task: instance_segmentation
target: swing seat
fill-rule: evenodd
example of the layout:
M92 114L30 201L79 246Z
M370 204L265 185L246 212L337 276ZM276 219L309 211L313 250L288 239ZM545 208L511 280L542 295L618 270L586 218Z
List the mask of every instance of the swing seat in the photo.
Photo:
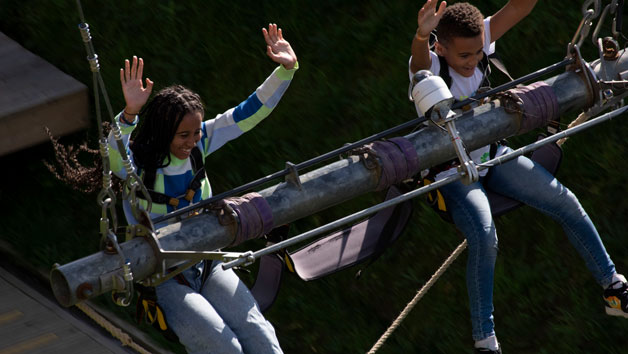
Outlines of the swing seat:
M381 254L383 250L397 239L405 227L412 211L411 201L407 201L397 205L381 210L369 218L344 230L333 233L309 244L293 252L284 251L283 258L278 254L271 254L261 257L257 279L251 291L263 312L267 310L275 301L281 281L284 265L303 280L308 281L317 279L362 262L370 258L375 258ZM543 146L532 153L531 159L542 166L555 176L562 159L562 149L557 144L551 143ZM519 207L524 204L491 191L487 190L488 197L494 217L498 217ZM397 187L393 186L388 190L386 201L402 194Z
M392 206L382 210L370 218L351 227L331 234L316 241L292 253L287 253L289 260L288 266L292 266L295 273L302 279L306 281L314 280L359 263L374 255L380 254L384 248L396 240L405 227L412 211L411 203L407 201L396 206ZM395 187L391 187L387 193L386 200L399 196L401 192Z
M378 212L371 217L346 229L328 235L293 252L285 251L282 258L277 254L271 254L261 257L257 278L251 290L262 311L267 310L274 302L278 292L284 265L303 280L308 281L320 278L351 266L379 256L385 249L397 239L405 227L410 217L412 210L411 200L389 207ZM386 201L402 194L397 187L393 186L387 192Z

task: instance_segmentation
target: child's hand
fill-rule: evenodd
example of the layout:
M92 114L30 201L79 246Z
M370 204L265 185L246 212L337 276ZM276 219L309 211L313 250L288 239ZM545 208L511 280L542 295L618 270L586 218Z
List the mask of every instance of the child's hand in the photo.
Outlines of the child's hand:
M297 58L288 41L283 38L282 31L276 24L269 24L268 30L265 28L261 28L267 45L267 55L275 62L283 65L286 69L290 70L293 69L297 61Z
M418 26L417 35L421 38L428 39L431 31L435 29L439 22L444 12L447 5L445 1L442 1L437 11L435 11L438 0L428 0L418 13Z
M142 58L133 57L131 66L128 59L125 60L125 68L120 70L120 79L125 100L126 103L125 112L136 115L147 101L152 91L153 83L150 79L146 78L146 87L143 86L142 79L144 62Z

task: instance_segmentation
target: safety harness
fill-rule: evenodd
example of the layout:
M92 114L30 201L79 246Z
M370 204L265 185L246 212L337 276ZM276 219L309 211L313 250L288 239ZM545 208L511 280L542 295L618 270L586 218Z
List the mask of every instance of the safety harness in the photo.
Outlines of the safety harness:
M197 145L191 150L190 159L194 175L185 194L181 196L174 197L154 190L156 178L156 169L144 169L143 182L146 187L147 185L149 195L154 203L171 205L175 210L179 204L179 198L183 198L191 203L196 193L201 187L203 179L206 177L206 173L202 154ZM156 288L135 284L138 291L138 299L136 305L136 320L139 326L143 319L161 333L165 338L174 342L178 342L178 337L171 328L168 327L164 312L157 303ZM203 272L201 276L203 284L207 278L211 265L211 261L204 261ZM179 284L192 287L186 278L180 273L173 277Z
M556 174L562 160L562 150L560 146L556 144L548 144L535 151L530 157L534 161L540 164L553 175ZM491 72L489 62L495 65L498 69L512 80L512 79L496 52L487 56L485 52L477 66L483 74L483 78L479 89L485 89L490 88L490 82L488 76ZM523 205L519 202L491 191L487 189L487 195L491 207L492 215L496 217ZM427 193L426 198L428 203L437 213L442 219L453 224L453 219L447 207L443 196L439 189ZM417 184L422 185L428 185L433 183L437 174L455 167L459 164L456 158L433 167L429 171L427 175L417 179ZM452 79L449 73L449 66L444 57L438 56L440 64L439 76L443 79L449 88L452 86ZM538 137L539 140L549 135L556 134L559 130L559 120L553 120L547 127L547 135L543 134ZM495 158L499 145L506 146L507 142L504 140L490 144L489 159Z
M174 342L178 342L179 340L176 334L167 324L166 318L162 308L158 305L155 287L151 287L140 284L136 284L136 289L138 292L138 299L136 305L136 320L139 326L143 320L145 320L163 335L167 339ZM205 260L203 266L203 271L201 275L201 287L205 282L209 276L211 265L211 261ZM179 284L191 287L191 286L187 279L180 273L173 277Z
M171 205L176 210L180 202L178 198L183 198L191 203L196 193L201 187L203 179L206 177L206 173L202 154L198 146L193 146L195 147L191 150L190 159L192 165L194 176L189 185L186 193L180 196L170 196L160 192L158 192L153 189L156 181L156 169L148 168L144 170L143 181L145 186L151 186L148 192L153 202L154 203Z

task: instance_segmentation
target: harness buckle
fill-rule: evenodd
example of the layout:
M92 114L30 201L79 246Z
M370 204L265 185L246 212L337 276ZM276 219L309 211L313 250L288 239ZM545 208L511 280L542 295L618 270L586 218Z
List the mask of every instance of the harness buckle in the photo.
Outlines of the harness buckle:
M179 204L179 200L177 198L173 198L171 197L168 202L168 204L175 208L175 209L177 208Z
M193 199L196 192L196 191L192 189L188 189L185 194L184 198L189 202L192 202ZM178 204L178 199L177 201L177 206Z

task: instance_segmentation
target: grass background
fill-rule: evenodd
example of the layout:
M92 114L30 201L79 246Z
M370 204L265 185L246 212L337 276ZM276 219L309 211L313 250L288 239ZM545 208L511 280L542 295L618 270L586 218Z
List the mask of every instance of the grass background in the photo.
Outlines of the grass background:
M216 194L284 168L285 161L300 162L411 119L417 114L407 98L407 62L420 2L336 0L302 1L113 1L82 1L104 77L115 109L124 107L117 74L125 58L135 55L145 58L145 75L156 81L156 89L178 82L192 88L204 98L208 117L237 105L257 87L276 66L266 57L261 28L271 22L278 23L299 57L300 69L281 103L263 124L209 157L206 166ZM498 335L506 353L623 353L628 342L628 321L604 315L601 291L557 223L530 208L521 208L497 220L500 246L495 283L495 316ZM307 284L287 275L276 303L267 314L286 353L360 353L370 348L461 239L420 200L416 200L414 217L402 237L356 281L355 268ZM4 170L0 177L0 238L20 254L23 261L45 270L56 262L63 264L98 251L98 209L94 195L83 195L55 180L40 161L52 157L52 147L46 144L0 158ZM622 117L573 137L565 146L565 158L558 178L577 194L597 227L619 271L628 272L628 248L626 244L626 137L628 126ZM470 325L464 278L466 254L461 256L381 348L380 353L471 353ZM90 87L91 75L77 26L80 22L75 1L0 0L0 31ZM558 3L542 1L527 18L502 38L497 48L514 78L562 60L581 17L580 2ZM296 222L291 233L296 234L376 203L382 196L373 193ZM95 147L95 122L89 131L65 138L65 144L89 139ZM505 1L490 0L476 3L486 15L496 12ZM585 59L594 59L595 52L588 40L583 47ZM133 310L115 308L121 317L132 320ZM514 146L531 141L531 135L512 139ZM98 299L109 305L108 295ZM174 344L170 349L181 352L182 348ZM250 283L251 275L241 276Z

